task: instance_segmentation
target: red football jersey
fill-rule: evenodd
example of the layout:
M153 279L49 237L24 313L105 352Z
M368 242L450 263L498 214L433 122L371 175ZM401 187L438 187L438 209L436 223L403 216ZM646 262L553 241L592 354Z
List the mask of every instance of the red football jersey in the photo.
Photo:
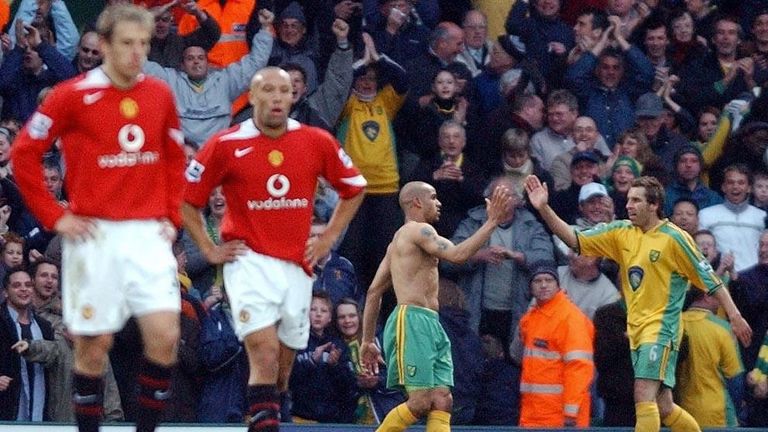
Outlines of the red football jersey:
M350 198L362 192L366 182L333 137L324 130L304 125L289 119L286 133L276 139L263 135L250 119L211 138L189 166L186 175L188 183L184 200L201 209L207 204L210 193L216 186L221 185L228 205L221 227L223 240L243 239L254 252L297 263L311 273L304 260L305 243L308 239L318 176L327 179L342 198Z
M56 86L26 124L13 146L12 157L15 178L30 210L48 228L52 228L65 211L46 189L43 181L42 156L59 137L66 167L65 184L71 210L78 215L114 220L169 218L177 227L181 225L180 207L183 195L185 158L182 148L183 140L173 96L166 84L143 74L131 89L116 89L100 67Z

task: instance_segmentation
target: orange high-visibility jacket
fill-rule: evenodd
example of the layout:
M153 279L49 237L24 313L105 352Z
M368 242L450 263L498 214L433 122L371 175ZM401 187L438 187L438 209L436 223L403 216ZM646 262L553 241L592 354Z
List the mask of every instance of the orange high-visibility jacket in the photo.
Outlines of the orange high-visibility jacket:
M590 386L594 374L593 351L594 328L590 320L567 297L561 289L547 304L533 306L520 320L520 330L524 348L520 389L521 393L520 426L527 427L563 427L566 416L575 418L578 427L589 427L590 409Z
M10 0L0 0L0 32L3 30L10 19Z
M222 8L219 0L198 0L198 7L208 13L209 17L215 19L221 28L221 36L218 42L208 53L208 61L214 66L223 68L230 64L239 60L249 52L249 43L246 39L246 28L250 15L256 4L256 0L228 0ZM185 35L195 30L199 26L196 18L186 13L181 19L178 25L179 34Z

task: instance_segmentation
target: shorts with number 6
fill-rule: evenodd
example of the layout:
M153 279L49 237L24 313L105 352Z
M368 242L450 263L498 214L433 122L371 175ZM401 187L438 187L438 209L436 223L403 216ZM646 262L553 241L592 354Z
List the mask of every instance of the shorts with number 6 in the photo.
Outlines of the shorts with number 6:
M636 349L631 351L631 356L635 378L659 381L666 387L670 388L674 388L675 382L675 372L678 355L678 351L672 349L669 345L646 343L641 345Z

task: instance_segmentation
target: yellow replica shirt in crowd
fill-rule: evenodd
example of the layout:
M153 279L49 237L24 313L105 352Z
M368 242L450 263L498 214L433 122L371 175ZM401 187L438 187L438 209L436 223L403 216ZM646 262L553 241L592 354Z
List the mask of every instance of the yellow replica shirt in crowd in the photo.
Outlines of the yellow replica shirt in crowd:
M767 332L764 338L763 343L759 351L758 357L753 370L755 375L755 378L759 381L765 381L768 377L768 334Z
M577 252L589 256L605 256L619 263L621 284L628 311L627 328L631 349L636 349L640 344L649 343L668 345L676 349L682 336L681 321L682 307L689 282L712 295L722 284L707 260L699 251L689 234L665 219L655 227L645 232L627 220L615 221L608 224L602 224L585 231L576 231L578 242Z
M701 427L738 427L737 414L731 399L728 394L726 380L734 377L744 372L738 345L729 323L706 309L692 308L682 314L683 326L688 342L688 354L678 367L676 394L675 400L694 417Z
M337 137L346 152L367 181L366 194L385 194L396 193L399 189L399 175L396 154L395 136L392 125L392 121L405 100L405 94L399 95L391 85L387 85L369 102L361 100L354 94L349 98L340 117L340 123L338 128Z

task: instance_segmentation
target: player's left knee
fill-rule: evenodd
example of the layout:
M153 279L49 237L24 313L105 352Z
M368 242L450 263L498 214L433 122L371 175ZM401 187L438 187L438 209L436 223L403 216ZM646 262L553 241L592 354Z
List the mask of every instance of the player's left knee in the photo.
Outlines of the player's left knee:
M432 410L438 410L448 412L452 411L453 398L450 390L446 389L436 389L432 391Z

